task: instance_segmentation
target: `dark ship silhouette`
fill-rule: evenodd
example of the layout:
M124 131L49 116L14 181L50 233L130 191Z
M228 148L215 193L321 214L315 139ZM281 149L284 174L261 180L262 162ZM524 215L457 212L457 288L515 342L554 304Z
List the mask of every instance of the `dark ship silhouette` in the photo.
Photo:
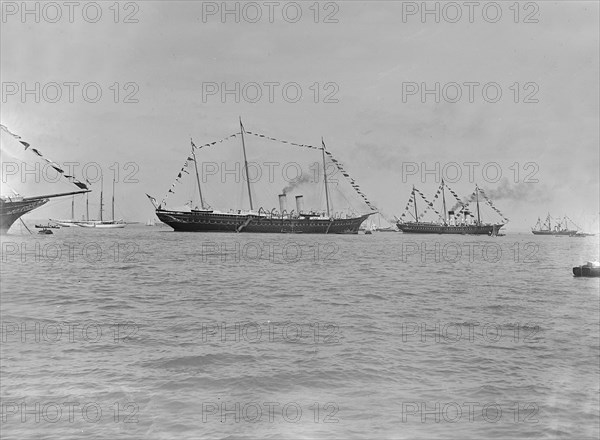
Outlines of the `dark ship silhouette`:
M237 210L228 212L222 212L207 208L203 197L195 152L196 146L192 143L192 156L187 159L194 161L200 203L200 207L189 211L181 211L165 209L152 197L147 195L154 206L156 215L162 222L172 227L175 231L198 232L238 232L261 233L297 233L320 234L357 234L360 226L373 212L357 216L340 215L336 216L331 214L327 176L325 169L325 154L331 157L331 153L326 150L324 141L321 148L323 162L326 203L326 212L308 211L304 209L302 195L296 196L296 207L290 211L287 210L287 194L279 194L279 212L274 208L269 211L262 208L256 210L252 198L244 136L246 132L240 119L240 132L232 136L240 135L243 154L250 211Z
M438 213L433 206L433 203L428 201L420 191L413 186L410 198L401 219L398 219L397 226L403 233L440 234L458 234L489 235L493 236L498 235L500 229L506 223L483 223L481 216L479 202L480 193L489 205L497 212L502 215L477 185L475 191L471 196L471 201L476 201L476 218L467 208L469 203L463 203L453 190L446 186L443 179L434 199L437 199L441 194L443 207L443 214ZM445 188L448 188L451 193L456 199L461 206L459 210L453 209L448 211L446 207ZM429 209L434 210L438 215L440 220L437 222L424 222L420 220ZM418 214L416 195L420 194L427 206L424 212ZM403 219L409 214L414 217L414 221L407 221ZM504 216L505 222L509 221Z

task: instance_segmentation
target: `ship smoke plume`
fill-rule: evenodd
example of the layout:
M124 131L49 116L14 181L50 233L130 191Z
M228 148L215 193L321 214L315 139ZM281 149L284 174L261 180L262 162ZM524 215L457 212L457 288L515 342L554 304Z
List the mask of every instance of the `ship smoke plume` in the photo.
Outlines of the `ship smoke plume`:
M476 200L476 196L473 192L471 195L464 198L459 202L456 202L454 206L451 209L451 211L458 211L458 208L468 204Z
M530 183L520 182L513 185L508 178L503 178L500 182L499 186L495 188L482 188L485 194L494 202L498 200L512 200L526 202L537 202L550 200L547 193L538 183ZM451 210L456 211L461 206L466 205L475 201L477 196L473 193L464 198L459 202L455 203ZM480 195L480 203L485 201Z
M497 200L512 200L528 202L534 202L547 201L549 198L547 192L543 189L539 183L530 183L520 182L512 185L507 178L503 178L497 188L483 188L486 194L492 201Z
M299 177L289 182L287 186L286 186L282 189L281 194L287 194L296 188L306 183L310 182L310 177L308 173L302 173Z

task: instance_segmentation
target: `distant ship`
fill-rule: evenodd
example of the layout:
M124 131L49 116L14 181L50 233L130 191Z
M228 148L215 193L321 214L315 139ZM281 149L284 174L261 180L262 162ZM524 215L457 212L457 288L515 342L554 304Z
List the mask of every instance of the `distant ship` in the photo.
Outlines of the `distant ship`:
M62 227L66 227L77 226L77 220L75 220L75 197L73 195L71 205L71 219L48 219L51 221ZM86 195L86 212L90 213L89 212L89 201L87 193ZM89 219L89 213L88 216Z
M392 220L388 221L386 218L386 220L391 225L387 227L382 227L381 224L381 215L382 214L378 213L378 226L374 228L375 231L380 232L398 232L398 230L396 227L392 226L394 224Z
M114 187L115 182L113 177L112 213L112 220L103 220L103 179L101 179L99 220L89 220L89 202L86 198L86 220L77 221L74 217L74 199L72 200L71 209L71 220L57 220L49 219L52 221L62 226L66 227L75 226L87 228L109 229L124 228L127 223L122 220L115 220L114 217L115 210Z
M414 221L406 221L399 219L397 223L398 229L405 233L438 234L454 234L485 235L496 236L501 228L506 223L498 223L494 224L484 223L481 218L479 202L479 195L482 194L490 206L497 212L502 215L477 185L471 197L476 203L476 220L472 213L467 209L468 203L463 203L452 189L448 188L457 200L458 204L463 206L457 211L453 210L447 211L446 207L445 190L446 186L443 180L434 198L436 200L441 193L443 208L443 215L436 211L432 203L427 200L420 191L413 186L410 198L404 213L401 216L404 217L409 213L414 216ZM428 209L433 209L439 216L439 222L424 222L420 220ZM418 213L416 195L421 195L428 207L420 214ZM414 211L414 215L411 211L411 204ZM506 222L509 220L503 217Z
M240 119L240 135L246 173L245 173L250 209L249 211L238 210L227 212L222 212L208 208L205 204L201 188L195 152L195 146L192 141L192 156L195 166L197 183L200 201L200 207L189 211L180 211L164 209L161 205L157 205L155 199L147 195L155 208L156 216L164 223L170 226L177 231L200 232L238 232L261 233L297 233L320 234L357 234L360 226L373 212L356 217L346 216L332 216L330 210L329 193L325 163L325 154L331 157L331 153L326 151L324 141L321 148L324 170L324 179L326 202L326 212L308 211L304 209L302 195L295 196L296 207L290 211L287 210L287 194L279 194L279 212L274 208L269 211L262 208L256 210L252 199L244 136L246 132Z
M566 216L562 221L557 221L554 227L552 227L552 218L548 212L547 218L543 224L538 216L538 220L536 224L532 229L532 233L536 235L557 236L572 236L577 235L577 229L568 229L568 219Z

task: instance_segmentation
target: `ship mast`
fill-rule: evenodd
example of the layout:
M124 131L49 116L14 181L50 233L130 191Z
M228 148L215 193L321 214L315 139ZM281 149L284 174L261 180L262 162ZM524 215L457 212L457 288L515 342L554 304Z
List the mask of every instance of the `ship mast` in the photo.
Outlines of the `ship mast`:
M414 205L415 215L415 222L418 222L417 206L416 199L416 194L414 184L413 186L413 190L412 192Z
M101 176L101 182L100 201L100 211L99 213L101 222L103 220L102 216L103 212L103 176Z
M248 164L246 154L245 144L244 137L244 128L242 124L241 117L240 118L240 126L242 143L244 159L247 185L249 198L250 207L250 211L253 211L253 203L251 193L250 183L248 169Z
M327 216L330 217L330 212L329 195L327 177L326 167L325 152L325 146L323 138L322 139L322 155L324 171L324 182L326 199L327 211Z
M477 213L477 222L478 226L481 225L480 215L479 198L478 199L479 189L477 185L476 186L476 195Z
M115 217L114 214L114 206L115 196L114 198L115 190L115 180L113 175L112 190L112 194L111 207L112 221L114 222Z
M194 160L196 176L197 178L197 182L200 200L201 205L201 209L204 209L204 205L203 198L200 181L195 153L193 143L192 144L192 155Z
M443 200L444 218L444 222L447 223L448 223L445 197L444 185L444 181L442 178L442 192Z

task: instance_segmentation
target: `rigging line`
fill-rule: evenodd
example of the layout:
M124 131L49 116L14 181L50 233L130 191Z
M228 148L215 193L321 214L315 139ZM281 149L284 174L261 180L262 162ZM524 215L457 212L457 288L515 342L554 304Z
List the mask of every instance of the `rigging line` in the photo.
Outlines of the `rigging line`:
M19 217L19 219L23 225L30 234L32 234L31 230L29 229L21 217Z
M347 171L346 172L338 161L333 159L333 155L325 149L324 144L321 148L306 144L299 144L294 142L278 139L262 134L246 130L244 130L246 134L250 134L254 136L275 142L290 144L296 146L305 148L316 149L322 149L324 153L326 153L329 159L344 176L345 180L352 184L353 179L349 176L347 178L344 174L349 174ZM356 188L352 186L355 191L360 195L366 205L371 209L374 209L369 206L370 200L367 204L367 198L362 196Z
M339 162L333 160L333 156L332 153L324 149L324 151L330 159L330 163L333 163L339 171L340 171L344 178L361 198L363 203L366 204L369 209L373 209L377 211L378 210L375 206L375 209L370 206L372 204L370 200L366 197L367 196L362 194L362 192L357 189L354 185L356 181L350 177L350 173L343 169L339 163ZM344 175L348 173L348 176Z
M301 144L294 142L279 139L275 138L262 134L246 130L245 133L248 134L261 138L275 142L279 143L283 143L304 148L315 149L321 149L321 148L306 144Z

